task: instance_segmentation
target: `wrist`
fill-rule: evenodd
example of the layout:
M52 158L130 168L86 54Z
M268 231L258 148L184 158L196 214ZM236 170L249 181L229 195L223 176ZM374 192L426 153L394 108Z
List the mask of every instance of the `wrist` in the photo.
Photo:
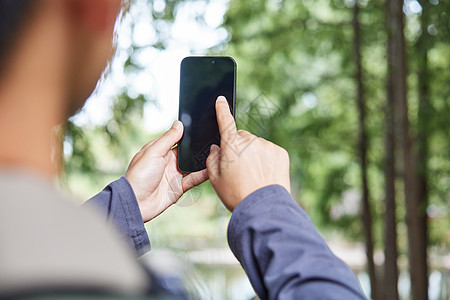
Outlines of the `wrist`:
M261 199L274 196L272 195L274 194L283 193L287 193L290 195L289 191L283 186L279 184L268 184L255 189L249 193L236 205L234 210L239 209L240 209L245 206L246 207L250 205L255 201L259 201Z
M149 220L146 220L144 215L143 214L143 209L142 205L143 205L142 201L139 200L139 196L138 196L136 184L133 181L131 177L127 174L126 173L123 177L129 185L132 192L133 192L134 198L138 206L141 217L144 223L148 221Z

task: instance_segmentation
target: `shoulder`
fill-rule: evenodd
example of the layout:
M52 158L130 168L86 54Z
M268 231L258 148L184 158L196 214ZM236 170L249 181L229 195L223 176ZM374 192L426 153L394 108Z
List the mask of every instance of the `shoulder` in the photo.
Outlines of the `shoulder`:
M105 224L92 211L78 207L60 195L51 184L31 175L18 172L0 172L0 264L2 268L0 275L0 294L13 287L27 288L63 286L115 291L122 293L133 293L146 290L149 278L137 261L133 251L120 239L118 234Z

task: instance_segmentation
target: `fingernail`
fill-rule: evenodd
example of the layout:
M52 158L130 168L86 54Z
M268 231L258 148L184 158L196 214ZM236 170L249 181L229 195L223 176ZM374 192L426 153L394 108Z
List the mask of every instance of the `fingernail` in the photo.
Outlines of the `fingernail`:
M217 99L217 101L225 101L226 102L227 101L225 97L221 95L221 97L220 95Z
M217 151L219 148L217 145L213 144L212 144L210 148L210 152Z
M172 124L172 128L177 129L181 128L182 124L179 120L177 120Z

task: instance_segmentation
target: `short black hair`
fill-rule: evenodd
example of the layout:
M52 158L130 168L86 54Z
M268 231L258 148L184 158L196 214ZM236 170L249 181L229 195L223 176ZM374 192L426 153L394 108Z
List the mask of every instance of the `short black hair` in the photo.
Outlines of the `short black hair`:
M6 61L8 55L17 39L18 36L31 11L38 1L39 0L0 0L0 76Z

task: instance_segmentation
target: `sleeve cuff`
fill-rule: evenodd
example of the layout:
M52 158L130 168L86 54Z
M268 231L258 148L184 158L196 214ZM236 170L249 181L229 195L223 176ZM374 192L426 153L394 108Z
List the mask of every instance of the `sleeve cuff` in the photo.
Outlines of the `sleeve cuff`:
M113 191L116 191L116 195L118 198L116 203L112 202L112 206L117 205L116 210L112 207L111 210L116 211L123 216L113 216L112 221L123 220L118 222L118 225L123 233L130 239L136 250L138 255L140 256L148 252L151 248L150 240L146 231L142 217L134 191L128 180L122 176L121 178L111 183L111 187Z
M278 206L282 205L293 206L291 205L297 206L288 191L280 185L269 185L255 191L242 200L233 211L228 227L228 231L227 233L229 245L232 250L236 248L236 241L245 223L257 216L263 215L265 211L270 211L274 205Z

